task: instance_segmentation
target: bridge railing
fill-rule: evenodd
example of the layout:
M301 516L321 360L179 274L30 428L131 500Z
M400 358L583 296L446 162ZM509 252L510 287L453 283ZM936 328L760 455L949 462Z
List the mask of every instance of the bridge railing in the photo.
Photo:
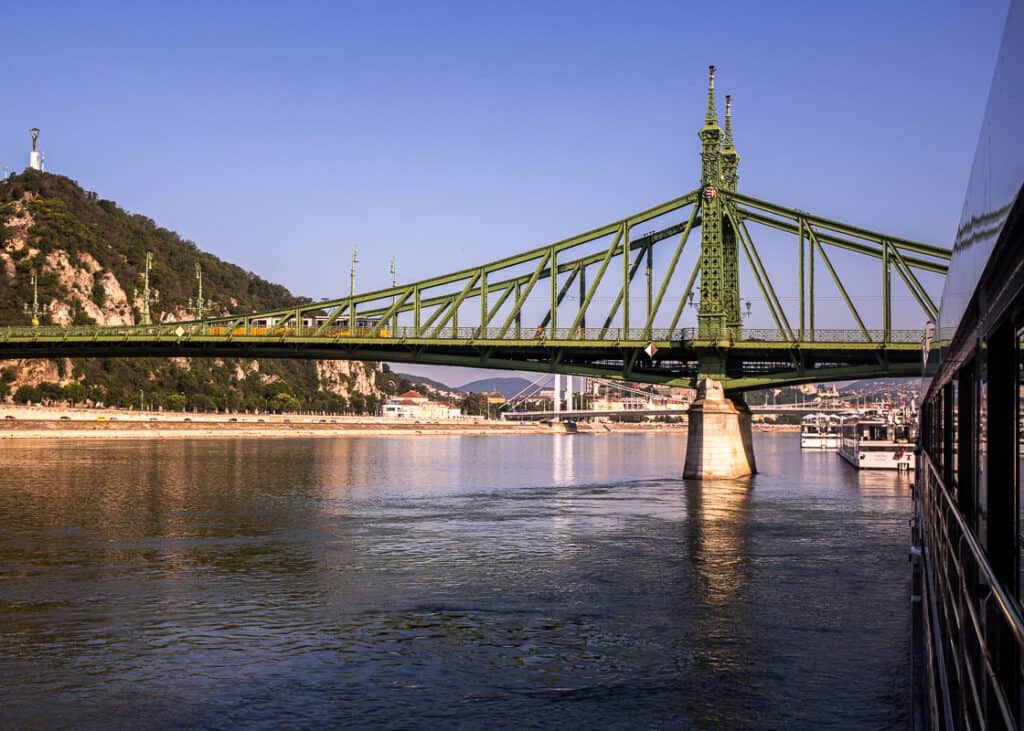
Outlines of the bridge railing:
M981 719L1001 720L1000 728L1021 728L1022 717L1018 699L1024 694L1024 664L1024 618L1016 599L998 578L974 532L968 524L928 452L922 449L919 455L915 515L922 538L924 619L927 630L926 652L938 678L950 729L985 727ZM961 715L960 723L951 718Z
M520 341L599 344L604 343L666 343L691 342L699 339L698 328L576 328L526 327L503 329L495 327L482 328L477 326L446 326L426 334L410 326L384 329L375 334L358 328L353 332L343 328L317 336L324 340L394 340L407 341L420 340L464 342L469 341ZM300 333L293 328L252 329L236 328L232 329L206 322L186 322L131 326L45 326L31 327L11 326L0 329L0 340L81 340L118 338L168 340L208 337L229 340L242 337L257 337L277 340L312 336L311 332ZM916 344L921 342L921 330L892 330L887 334L882 330L857 330L833 329L808 332L800 345L839 343L887 343ZM754 343L781 343L794 342L775 329L744 329L733 342Z

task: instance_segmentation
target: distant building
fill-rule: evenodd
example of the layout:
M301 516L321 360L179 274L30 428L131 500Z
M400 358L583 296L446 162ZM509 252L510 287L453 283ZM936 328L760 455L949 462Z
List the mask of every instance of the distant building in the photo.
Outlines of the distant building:
M427 397L414 390L410 390L395 397L398 399L409 400L419 405L428 401Z
M462 413L460 408L453 404L446 402L441 402L427 401L419 406L419 412L420 418L427 419L448 419L461 417Z
M382 415L386 418L399 418L436 420L458 418L462 415L461 409L457 406L448 402L435 402L415 391L408 391L384 402L382 409Z
M382 415L386 418L404 418L415 419L420 417L420 404L412 400L396 398L392 398L385 401L382 407Z
M501 393L495 392L485 392L480 394L485 398L488 405L493 406L499 406L506 403L507 399Z

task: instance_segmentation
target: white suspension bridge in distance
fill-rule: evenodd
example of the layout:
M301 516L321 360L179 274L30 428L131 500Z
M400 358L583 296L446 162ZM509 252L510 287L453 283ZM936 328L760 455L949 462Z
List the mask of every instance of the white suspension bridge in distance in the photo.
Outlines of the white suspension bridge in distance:
M619 419L625 417L677 417L686 415L690 405L690 398L671 394L682 389L662 389L606 379L542 374L508 400L500 413L501 419L518 421L539 420L583 420L600 418ZM835 413L848 412L856 407L841 400L834 389L824 396L797 403L770 404L768 395L763 404L750 404L751 411L758 414L811 413Z

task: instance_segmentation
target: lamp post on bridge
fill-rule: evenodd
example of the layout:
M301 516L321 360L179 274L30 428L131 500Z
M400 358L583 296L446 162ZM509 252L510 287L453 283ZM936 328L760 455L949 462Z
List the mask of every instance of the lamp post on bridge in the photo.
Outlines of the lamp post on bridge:
M741 315L744 320L748 319L752 313L752 302L748 300L741 301L742 306ZM688 306L699 311L700 307L700 301L695 299L695 294L691 291L687 302Z
M155 289L150 289L150 274L152 266L153 255L152 252L147 252L145 262L144 281L141 299L141 324L146 325L151 324L151 305L159 302L159 291ZM138 298L138 291L136 290L133 298Z
M197 296L194 300L189 298L188 308L193 311L193 314L196 320L202 320L208 307L208 302L204 300L203 293L202 270L199 262L195 262L195 275L197 282Z
M349 314L349 336L355 335L355 307L354 298L356 275L356 265L358 262L358 256L357 247L353 245L350 274L350 291Z
M38 297L38 282L37 271L33 268L30 275L30 279L33 292L33 300L31 306L27 303L24 304L23 310L24 314L31 316L32 327L38 327L40 323L39 317L48 313L50 308L48 304L44 304L40 305Z
M391 257L389 270L392 277L392 288L397 288L397 269L395 257ZM393 337L397 332L397 322L398 316L396 311L392 316L391 333ZM392 306L393 308L396 300L395 295L392 295Z

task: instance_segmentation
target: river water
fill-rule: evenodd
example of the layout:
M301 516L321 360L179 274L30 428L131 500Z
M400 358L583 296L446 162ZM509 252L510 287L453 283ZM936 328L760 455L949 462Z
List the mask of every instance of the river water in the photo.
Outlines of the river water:
M909 478L891 473L857 473L832 452L800 454L797 435L758 435L755 444L760 474L751 480L702 484L681 481L684 435L604 435L489 437L4 442L0 457L0 728L681 728L907 728L909 724Z

